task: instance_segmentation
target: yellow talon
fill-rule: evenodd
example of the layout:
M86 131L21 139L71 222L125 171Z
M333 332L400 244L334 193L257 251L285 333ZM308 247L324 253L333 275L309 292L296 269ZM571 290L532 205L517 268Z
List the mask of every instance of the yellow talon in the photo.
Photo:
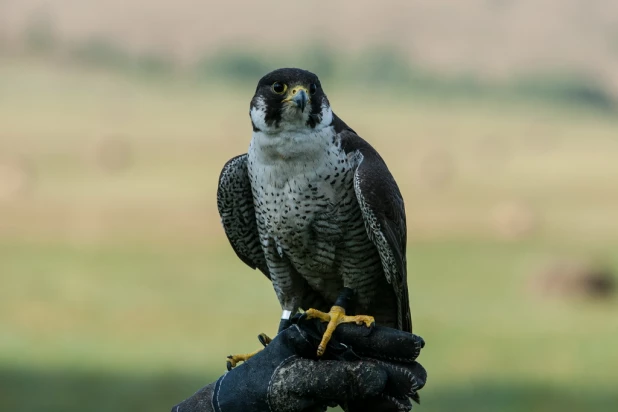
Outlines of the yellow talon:
M244 362L251 358L265 348L262 348L250 353L235 355L228 355L226 364L228 371L237 366L239 362ZM261 343L265 346L269 344L272 340L272 339L263 333L257 336Z
M322 341L318 347L317 356L322 356L324 353L327 345L331 338L333 333L339 324L344 323L355 323L359 325L365 324L369 328L375 321L372 316L359 315L351 316L346 316L343 308L339 306L333 306L328 314L315 309L310 309L305 312L308 319L315 318L319 319L324 322L328 322L327 328L323 335Z

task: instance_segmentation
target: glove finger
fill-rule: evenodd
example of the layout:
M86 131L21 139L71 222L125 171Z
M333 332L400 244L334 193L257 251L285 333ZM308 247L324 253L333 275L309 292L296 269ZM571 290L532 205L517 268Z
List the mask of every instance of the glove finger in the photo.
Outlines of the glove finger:
M378 326L374 327L371 333L367 334L367 327L350 324L342 324L335 331L334 335L338 342L352 347L355 353L363 357L368 357L382 360L390 362L411 363L419 356L421 350L425 344L424 340L420 336L390 328Z
M355 399L375 396L383 392L388 378L388 374L383 367L372 362L360 361L353 362L341 361L317 361L315 367L316 376L317 380L312 383L317 393L321 393L325 394L325 398L334 400L347 399Z
M319 399L321 403L341 403L348 400L375 397L382 393L387 382L388 374L384 367L374 362L356 361L358 362L332 361L324 360L320 361L298 358L285 367L279 368L270 386L271 390L270 399L278 398L289 404L291 399Z
M383 361L375 360L377 364L384 368L388 376L388 380L383 394L396 398L411 398L418 402L419 398L417 391L421 389L425 384L427 376L426 372L422 365L416 362L412 364L402 364L388 363Z

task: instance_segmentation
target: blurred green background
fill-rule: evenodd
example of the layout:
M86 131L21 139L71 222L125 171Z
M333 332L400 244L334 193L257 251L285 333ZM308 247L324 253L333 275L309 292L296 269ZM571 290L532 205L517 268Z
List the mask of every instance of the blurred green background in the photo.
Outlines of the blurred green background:
M280 312L271 284L236 258L221 228L215 202L218 173L227 159L246 150L251 136L248 105L258 79L271 68L296 65L317 72L336 112L384 156L407 201L409 282L415 331L428 341L420 360L430 373L419 411L618 411L618 303L615 296L618 266L618 6L613 0L472 0L464 2L411 1L251 2L216 3L191 0L81 0L5 0L0 2L0 411L103 411L166 410L224 372L226 355L255 349L259 332L275 333Z

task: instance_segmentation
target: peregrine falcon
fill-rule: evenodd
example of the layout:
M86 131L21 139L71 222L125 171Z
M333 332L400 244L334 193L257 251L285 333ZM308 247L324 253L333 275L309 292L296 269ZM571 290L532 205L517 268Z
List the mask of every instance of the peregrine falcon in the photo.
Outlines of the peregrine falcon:
M267 74L260 80L250 104L250 115L253 131L248 153L232 158L224 166L219 179L217 202L225 233L238 257L251 268L257 268L271 281L283 311L280 329L286 326L290 315L301 309L309 316L329 322L317 355L322 356L334 329L342 322L353 322L370 326L372 322L410 332L412 328L407 285L406 254L406 218L402 195L386 164L374 148L334 114L318 77L309 71L285 67ZM240 355L230 358L232 365L248 357Z

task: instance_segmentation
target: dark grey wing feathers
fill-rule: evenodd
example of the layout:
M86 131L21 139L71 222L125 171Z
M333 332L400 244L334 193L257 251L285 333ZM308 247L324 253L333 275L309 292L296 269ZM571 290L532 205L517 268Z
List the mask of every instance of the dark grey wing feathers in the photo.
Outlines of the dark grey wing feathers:
M220 173L217 195L217 206L226 235L231 245L239 258L251 268L258 269L270 279L267 263L260 243L251 187L247 166L247 153L228 160Z
M340 122L339 127L335 125L340 137L342 147L345 152L356 158L357 166L355 173L354 186L356 194L365 222L365 226L369 237L378 249L387 281L392 285L398 304L398 326L401 330L412 332L412 326L407 285L406 238L407 234L405 210L403 198L395 181L384 161L371 145L361 138L339 119L335 117L336 121Z

